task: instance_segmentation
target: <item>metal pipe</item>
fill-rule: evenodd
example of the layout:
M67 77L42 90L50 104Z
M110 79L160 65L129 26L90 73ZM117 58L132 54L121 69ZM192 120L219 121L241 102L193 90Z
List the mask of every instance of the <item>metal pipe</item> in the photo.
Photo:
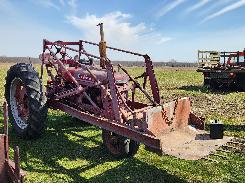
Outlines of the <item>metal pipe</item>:
M98 109L99 109L99 108L88 95L84 90L84 94L85 96L93 106L94 107Z
M8 135L8 106L6 100L3 105L4 115L4 133L7 137Z
M18 178L19 180L20 178L20 167L19 152L19 147L17 146L15 146L14 151L14 158L15 166L14 170L15 174Z
M147 132L141 132L134 129L129 126L124 125L126 124L118 123L113 120L108 121L110 120L104 118L98 117L76 109L65 104L58 102L54 102L50 104L51 106L55 108L65 112L75 117L91 124L96 125L102 128L113 132L120 135L127 137L136 141L141 142L146 145L155 149L161 150L160 140L157 137L153 135L147 134Z
M130 51L125 50L112 47L108 46L105 47L108 49L109 49L121 52L127 53L138 56L144 57L146 55L138 53ZM83 40L79 40L82 42L93 45L98 46L99 46L99 44L87 41Z
M126 69L125 69L119 64L117 65L129 76L130 80L131 80L135 83L136 87L140 89L150 101L153 105L157 105L156 104L155 102L151 97L140 85L134 78L130 76Z

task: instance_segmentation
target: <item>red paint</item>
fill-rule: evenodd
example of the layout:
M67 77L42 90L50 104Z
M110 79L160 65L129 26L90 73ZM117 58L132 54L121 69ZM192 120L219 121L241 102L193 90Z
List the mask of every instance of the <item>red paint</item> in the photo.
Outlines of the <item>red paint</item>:
M148 55L142 54L111 47L107 47L107 49L134 55L141 57L145 62L146 67L145 72L144 83L149 82L151 95L139 84L137 80L130 76L126 69L120 66L124 73L118 73L108 58L104 58L88 53L84 48L84 44L89 44L99 46L99 44L86 41L72 42L51 42L44 39L43 54L55 55L49 60L49 65L42 58L43 64L48 70L55 68L56 74L52 77L48 83L47 90L48 102L50 106L63 111L73 116L92 124L97 125L104 129L108 130L132 139L141 142L154 149L160 149L160 139L156 138L159 133L164 133L165 129L176 128L180 128L188 125L190 118L190 102L188 98L183 99L179 99L175 102L168 103L161 107L158 84L155 76L152 61ZM98 60L104 59L106 64L105 68L101 68L92 64L82 64L77 61L81 59L81 55L90 58L94 58ZM144 103L139 101L135 101L134 95L140 91L145 96L151 103ZM73 59L64 52L68 50L75 52L80 56ZM163 110L153 114L151 120L145 116L159 107ZM60 47L62 52L55 54L54 45ZM78 46L78 49L68 47L68 45ZM131 92L132 99L128 98Z
M232 72L228 74L230 75L229 76L232 78L236 76L236 74Z

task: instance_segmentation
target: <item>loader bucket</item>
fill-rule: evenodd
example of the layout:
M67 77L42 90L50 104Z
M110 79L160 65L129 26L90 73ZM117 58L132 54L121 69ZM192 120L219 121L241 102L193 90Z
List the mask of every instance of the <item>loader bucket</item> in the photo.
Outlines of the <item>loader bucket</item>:
M150 109L145 112L145 119L148 125L148 130L155 136L160 140L160 150L162 154L166 154L174 156L181 159L192 160L197 160L203 158L211 153L215 151L221 146L225 144L232 138L224 136L223 139L211 139L208 132L204 130L204 124L203 120L194 115L191 111L190 104L190 99L186 97L187 98L182 98L172 102L156 107Z

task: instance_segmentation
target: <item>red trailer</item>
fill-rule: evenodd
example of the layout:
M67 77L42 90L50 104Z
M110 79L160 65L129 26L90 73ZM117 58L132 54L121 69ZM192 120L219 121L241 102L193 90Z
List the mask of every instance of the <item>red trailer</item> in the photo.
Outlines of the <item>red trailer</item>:
M244 51L240 52L241 51L233 52L228 52L206 51L198 51L198 67L197 72L202 72L204 77L204 85L208 85L212 88L226 88L230 86L234 86L241 89L245 91L245 48Z

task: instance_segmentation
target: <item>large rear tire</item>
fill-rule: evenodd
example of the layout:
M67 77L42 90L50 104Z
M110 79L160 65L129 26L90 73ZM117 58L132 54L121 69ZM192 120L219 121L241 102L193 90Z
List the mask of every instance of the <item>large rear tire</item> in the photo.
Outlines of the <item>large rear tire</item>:
M37 72L35 70L31 64L19 63L14 65L8 70L6 78L5 91L5 97L7 101L9 108L9 114L10 120L17 135L23 138L28 139L36 138L40 136L45 128L47 113L46 98L42 89L42 84Z
M133 156L136 154L139 148L139 143L135 141L122 136L116 134L112 132L106 130L102 130L102 137L104 145L106 146L108 150L114 157L119 159Z
M240 88L244 91L245 91L245 74L242 74L238 76L238 84Z
M220 89L220 83L214 79L211 79L209 83L211 89L217 90Z
M208 79L204 79L204 83L203 81L204 86L209 86L210 84L210 80Z

